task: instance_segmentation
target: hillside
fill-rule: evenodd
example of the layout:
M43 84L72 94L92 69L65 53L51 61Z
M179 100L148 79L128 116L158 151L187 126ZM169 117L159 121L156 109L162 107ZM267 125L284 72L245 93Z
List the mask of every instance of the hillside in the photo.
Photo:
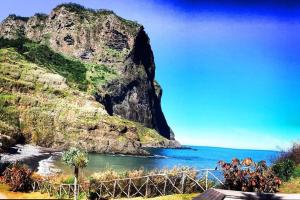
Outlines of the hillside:
M0 91L0 137L4 148L17 142L31 143L46 147L63 148L71 146L78 146L92 152L109 153L140 154L148 154L140 147L145 146L178 147L179 143L174 140L174 135L167 123L161 109L160 102L162 91L158 83L154 80L155 74L155 67L153 54L149 43L149 39L142 26L134 22L120 18L111 11L86 9L76 4L64 4L57 6L49 15L41 14L28 18L11 15L0 24Z

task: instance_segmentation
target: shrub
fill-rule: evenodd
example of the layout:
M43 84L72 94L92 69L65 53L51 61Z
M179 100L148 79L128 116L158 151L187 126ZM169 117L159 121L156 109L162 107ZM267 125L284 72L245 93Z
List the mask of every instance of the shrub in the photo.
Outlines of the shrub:
M67 184L74 184L74 179L76 179L72 176L67 177L64 181L63 179L62 183Z
M296 178L299 177L300 177L300 166L296 167L294 171L292 176Z
M293 174L294 171L296 166L294 161L289 159L284 160L280 161L279 161L275 163L272 167L272 169L276 175L277 176L281 178L282 180L287 181L290 179Z
M120 178L118 185L122 188L127 188L130 182L134 184L135 188L139 188L141 193L145 194L146 187L145 183L148 177L149 178L148 193L148 197L152 197L162 195L155 189L158 188L162 191L164 187L166 187L166 193L169 194L177 193L173 186L182 189L182 182L183 172L191 178L196 179L198 174L196 170L192 168L184 167L175 167L172 169L167 169L147 171L143 169L127 171L128 172L117 172L110 169L103 172L95 173L91 176L90 183L91 198L97 193L99 193L99 189L101 186L101 182L105 182L105 187L110 191L115 191L118 197L127 196L120 190L119 186L114 189L115 180ZM184 187L184 193L190 193L199 191L199 188L195 187L195 183L186 177ZM103 197L109 197L109 193L104 193L108 191L102 191ZM205 185L205 181L200 180L199 183L203 186ZM133 187L130 193L134 194L137 192ZM173 185L168 181L172 181ZM165 182L169 183L165 186ZM127 179L131 177L131 180ZM141 195L139 193L135 195ZM168 176L163 175L167 174Z
M77 182L79 173L79 169L82 168L86 167L88 163L88 158L87 153L84 152L76 148L72 147L67 151L64 152L62 156L62 160L68 165L72 167L74 167L74 196L76 200L77 198Z
M286 157L289 159L290 159L295 162L296 165L299 165L300 163L300 143L294 143L292 147L288 150Z
M252 192L266 192L273 193L278 191L278 188L281 183L281 179L275 176L271 168L268 168L265 161L261 161L257 163L253 162L251 158L246 158L241 163L239 159L234 158L230 163L226 163L223 161L219 161L219 164L223 173L225 182L224 187L225 189Z
M22 192L31 190L32 182L33 181L31 177L32 173L32 172L27 166L19 164L20 163L16 163L11 166L13 167L9 167L4 171L3 176L4 174L4 182L10 186L12 191L22 191Z
M300 143L294 143L292 147L286 151L283 151L278 158L274 161L273 170L276 176L280 177L282 180L287 181L293 176L298 176L297 173L298 175L297 171L295 174L296 166L299 165L300 165Z
M0 162L0 176L2 176L4 172L10 164L11 163L5 162ZM1 155L0 158L1 160Z

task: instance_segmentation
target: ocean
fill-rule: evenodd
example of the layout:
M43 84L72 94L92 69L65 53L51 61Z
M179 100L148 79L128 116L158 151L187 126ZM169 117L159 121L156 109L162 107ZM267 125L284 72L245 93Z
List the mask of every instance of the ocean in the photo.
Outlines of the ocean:
M235 149L214 147L194 146L190 146L190 148L184 149L148 149L155 156L149 157L115 155L107 155L92 153L88 154L89 160L88 166L84 169L83 173L87 175L107 169L113 169L117 171L123 171L142 168L146 170L169 168L176 166L185 166L192 167L196 169L213 169L216 167L219 160L223 160L229 163L234 158L244 159L243 158L251 157L255 161L265 160L269 166L271 165L273 160L281 153L277 151L261 150L253 150ZM54 156L47 160L57 168L62 169L66 173L72 173L71 169L62 162L59 158L59 156Z

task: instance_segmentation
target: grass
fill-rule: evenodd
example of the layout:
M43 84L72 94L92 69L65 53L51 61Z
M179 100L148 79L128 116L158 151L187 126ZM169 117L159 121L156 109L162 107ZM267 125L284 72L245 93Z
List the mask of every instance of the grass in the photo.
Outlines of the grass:
M50 197L47 193L43 194L39 192L32 192L28 193L18 192L14 192L10 191L10 189L8 185L4 184L0 184L0 195L4 195L6 198L11 199L50 199L54 197Z
M300 193L300 177L296 177L298 178L292 178L288 182L284 182L281 186L280 185L279 192L284 193Z
M47 46L29 42L25 44L25 51L23 53L29 61L30 61L46 68L52 72L57 73L66 78L69 83L73 83L76 86L81 90L86 90L87 86L86 73L87 70L84 64L78 60L74 60L66 57L59 53L53 51Z
M291 179L288 181L283 183L280 187L280 192L283 193L300 193L300 165L296 167L293 174Z
M43 194L39 192L32 192L28 193L18 192L14 192L10 191L9 186L5 184L0 184L0 195L4 195L6 198L11 199L55 199L55 197L52 197L50 196L46 193ZM173 200L190 200L193 198L200 194L198 194L192 193L194 194L179 194L169 195L151 198L147 198L147 200L168 200L172 199ZM127 198L115 199L118 200L142 200L146 199L142 197L138 197L136 198ZM81 199L85 199L87 198L83 198Z
M192 194L179 194L169 195L157 197L151 198L147 198L147 200L171 200L169 199L176 200L190 200L200 194L196 194L194 193ZM138 197L136 198L126 198L116 199L119 200L144 200L146 199L142 197Z
M162 136L155 130L150 128L148 128L137 122L135 122L123 119L116 116L107 116L106 119L108 121L112 124L114 124L120 127L126 126L127 127L133 127L137 128L137 131L139 139L142 144L152 144L161 142L166 139ZM122 140L122 138L119 139Z
M2 121L13 126L14 127L18 127L19 125L19 113L16 107L13 103L16 97L15 95L5 94L6 93L1 93L0 96L0 121Z

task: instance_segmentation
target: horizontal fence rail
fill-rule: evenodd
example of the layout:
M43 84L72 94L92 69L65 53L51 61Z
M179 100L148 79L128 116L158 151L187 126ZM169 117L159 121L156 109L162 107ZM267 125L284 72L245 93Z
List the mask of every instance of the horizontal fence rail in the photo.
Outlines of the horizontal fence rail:
M198 192L203 192L208 189L223 185L223 181L217 176L221 174L221 171L210 169L205 169L201 170L184 171L174 174L156 174L138 177L126 178L101 181L91 181L88 183L78 185L79 192L88 195L93 195L94 199L111 198L118 198L123 197L127 198L138 197L148 197L161 196L173 194L180 194ZM39 191L53 196L54 195L58 198L71 198L74 193L74 184L52 184L48 181L35 181L32 185L33 191Z

